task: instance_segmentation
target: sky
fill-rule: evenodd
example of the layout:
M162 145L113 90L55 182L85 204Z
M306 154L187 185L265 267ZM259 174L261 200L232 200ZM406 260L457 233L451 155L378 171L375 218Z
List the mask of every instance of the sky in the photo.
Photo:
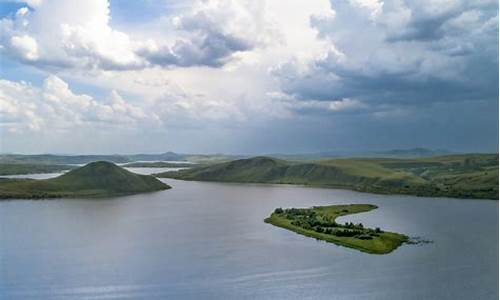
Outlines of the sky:
M159 153L169 151L188 153L267 153L362 152L419 147L465 152L498 152L499 75L498 60L498 2L491 0L230 0L174 1L160 0L41 0L19 1L0 0L0 153Z

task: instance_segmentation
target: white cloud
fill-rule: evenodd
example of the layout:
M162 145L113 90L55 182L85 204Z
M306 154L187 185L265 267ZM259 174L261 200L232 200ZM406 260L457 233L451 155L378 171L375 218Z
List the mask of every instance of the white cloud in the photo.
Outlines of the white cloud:
M44 120L37 113L37 105L33 100L40 94L32 87L24 82L18 83L4 80L0 80L0 130L6 129L12 132L19 132L27 129L36 131L40 130L44 125Z
M330 101L328 104L328 108L333 111L337 111L352 110L364 108L366 107L366 105L360 101L355 99L354 99L345 98L337 101Z
M116 91L112 91L108 99L100 101L86 94L77 94L71 91L67 83L57 76L51 75L45 79L43 86L39 88L25 82L16 82L5 80L0 80L0 126L10 131L21 132L27 130L67 130L81 126L94 127L110 127L123 125L134 126L141 122L145 123L158 121L154 114L147 115L140 107L127 103Z
M307 110L312 110L336 113L355 112L362 112L370 106L356 99L345 98L337 100L321 100L321 101L312 99L304 100L298 99L293 96L280 92L271 92L267 95L276 102L280 104L282 108L290 112L283 116L289 117L293 115L292 112L299 112Z
M173 25L177 36L169 44L162 41L149 40L138 52L146 58L151 65L172 66L182 66L186 67L199 65L216 67L221 66L235 59L239 53L250 51L258 47L264 47L274 42L277 38L277 34L273 25L265 14L264 1L207 0L209 1L196 1L189 10L177 15L168 18Z
M350 3L354 5L363 9L367 9L368 10L370 14L370 18L374 20L375 19L382 13L382 11L384 3L383 1L375 0L350 0Z
M36 40L31 37L27 35L23 35L21 36L12 36L10 40L10 47L15 54L17 56L24 60L33 61L37 60L39 56L38 51L38 46Z
M227 0L198 1L188 10L176 16L164 16L175 24L172 41L172 32L150 38L148 34L132 39L129 34L111 27L110 20L109 4L107 0L70 1L66 0L46 0L32 5L33 10L29 11L26 7L22 8L12 17L6 17L1 20L0 43L7 52L13 56L22 58L40 67L54 67L62 69L105 70L119 70L138 69L157 66L180 66L187 67L197 65L219 67L232 60L235 53L248 51L267 44L274 40L273 28L264 15L262 1L250 1L246 2ZM6 48L9 40L15 45Z
M498 73L494 66L498 64L498 26L497 3L491 0L428 0L418 1L396 0L308 0L266 1L226 0L174 1L182 4L155 13L155 18L144 20L143 10L136 13L142 18L130 22L124 18L110 19L110 8L107 0L37 0L0 20L0 55L7 61L5 74L12 78L52 74L39 86L5 80L0 82L0 120L2 128L20 132L38 130L37 136L59 130L82 132L82 137L98 127L100 133L115 137L130 127L142 133L154 131L160 137L172 127L179 137L197 130L202 137L209 130L243 128L248 132L268 122L280 123L283 128L300 127L304 120L310 123L310 132L317 131L314 126L340 123L349 119L361 124L368 119L385 119L410 117L418 105L424 106L440 101L497 98ZM26 140L36 135L11 135ZM325 126L325 137L332 132ZM339 124L338 133L345 130ZM99 91L108 91L104 97Z

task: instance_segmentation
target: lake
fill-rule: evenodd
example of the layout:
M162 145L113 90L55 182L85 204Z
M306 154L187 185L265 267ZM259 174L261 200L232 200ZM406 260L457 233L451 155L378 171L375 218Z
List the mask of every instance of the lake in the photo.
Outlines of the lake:
M102 200L68 199L37 201L20 200L0 202L0 299L273 299L498 299L498 201L378 195L341 190L282 185L232 184L177 181L166 179L173 189L159 192ZM432 244L404 245L388 255L372 255L305 237L262 222L277 207L304 207L342 203L370 203L380 206L377 210L341 219L433 240Z

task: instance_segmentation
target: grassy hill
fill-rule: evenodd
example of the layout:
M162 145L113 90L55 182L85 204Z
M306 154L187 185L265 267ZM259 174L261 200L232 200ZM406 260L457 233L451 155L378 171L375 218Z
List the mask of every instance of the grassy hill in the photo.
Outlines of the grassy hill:
M6 179L0 180L0 198L6 199L11 198L47 198L70 197L106 197L156 191L171 188L152 176L135 174L113 164L114 163L100 161L91 163L85 166L78 168L58 177L44 180L22 179Z
M294 162L265 157L257 157L178 171L161 173L155 176L189 180L232 182L277 183L298 184L349 189L368 192L381 193L407 194L421 196L498 199L498 154L466 154L414 159L361 158L351 159L332 159L307 162Z
M172 162L168 162L158 161L156 162L139 162L129 163L121 165L122 167L139 168L180 168L193 167L198 165L193 163Z

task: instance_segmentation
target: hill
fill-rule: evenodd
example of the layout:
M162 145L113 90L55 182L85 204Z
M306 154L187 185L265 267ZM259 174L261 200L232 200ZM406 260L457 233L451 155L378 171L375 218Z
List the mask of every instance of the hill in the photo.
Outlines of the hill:
M107 197L148 192L163 190L171 188L152 176L148 175L141 175L130 172L109 162L100 161L91 163L87 165L68 172L58 177L44 180L22 179L8 179L0 180L0 198L48 198L71 197Z
M394 194L405 194L423 196L498 199L498 154L466 154L414 159L391 159L385 158L361 159L332 159L309 162L294 162L265 157L257 157L178 171L156 174L157 177L167 177L185 180L216 181L227 182L281 183L341 188L368 192Z
M174 162L170 162L159 161L155 162L137 162L129 163L121 165L122 167L135 168L185 168L197 166L197 164L192 163Z

